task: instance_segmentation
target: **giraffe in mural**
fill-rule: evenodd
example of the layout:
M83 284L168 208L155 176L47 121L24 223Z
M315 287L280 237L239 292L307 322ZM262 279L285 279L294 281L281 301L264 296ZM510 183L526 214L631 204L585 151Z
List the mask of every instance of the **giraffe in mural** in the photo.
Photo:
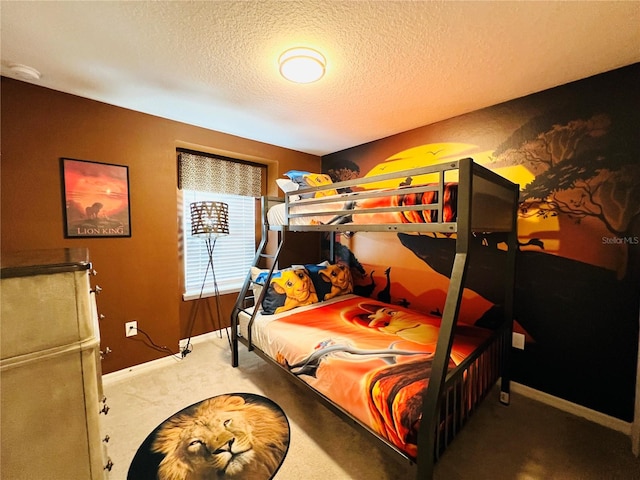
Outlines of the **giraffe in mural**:
M390 291L391 285L390 278L390 274L391 266L385 270L386 282L384 289L379 292L377 296L378 300L383 301L381 302L391 303L391 298Z

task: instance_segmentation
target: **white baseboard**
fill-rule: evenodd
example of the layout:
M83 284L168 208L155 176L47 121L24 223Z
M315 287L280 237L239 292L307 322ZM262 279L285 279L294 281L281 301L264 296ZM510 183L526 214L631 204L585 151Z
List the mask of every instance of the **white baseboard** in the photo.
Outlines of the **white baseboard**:
M162 367L179 362L184 359L174 355L169 355L164 357L127 368L109 373L102 376L103 385L109 385L138 374L147 371ZM191 344L196 344L218 336L218 331L208 332L208 333L192 337L190 341Z
M633 424L562 399L513 381L510 384L512 392L540 402L566 412L586 419L600 425L623 433L628 436L632 436L632 428Z

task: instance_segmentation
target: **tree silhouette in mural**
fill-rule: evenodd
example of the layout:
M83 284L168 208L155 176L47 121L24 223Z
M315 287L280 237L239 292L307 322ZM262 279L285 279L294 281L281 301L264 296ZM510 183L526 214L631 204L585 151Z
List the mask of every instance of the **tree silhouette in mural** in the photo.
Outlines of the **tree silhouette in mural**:
M345 159L333 159L331 158L324 161L323 166L323 172L328 174L331 178L333 182L345 181L357 178L360 173L360 167L353 161Z
M535 216L545 218L562 215L579 224L586 218L598 219L614 236L631 238L634 234L640 214L640 172L638 134L630 129L638 123L620 120L614 122L609 114L596 113L584 118L567 119L564 124L559 124L557 111L548 115L537 117L526 123L495 150L494 155L499 164L524 165L535 175L535 179L521 190L520 216L525 217ZM636 261L629 254L627 275L634 275Z

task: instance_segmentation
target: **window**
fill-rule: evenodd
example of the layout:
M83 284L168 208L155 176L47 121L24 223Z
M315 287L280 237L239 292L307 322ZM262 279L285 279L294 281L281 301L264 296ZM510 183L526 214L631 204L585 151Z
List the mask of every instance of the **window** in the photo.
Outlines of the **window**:
M183 190L184 210L185 256L185 299L197 298L200 294L205 273L207 273L207 280L204 287L204 295L213 293L213 272L207 270L209 259L204 239L191 236L191 222L189 208L191 202L212 200L226 203L229 208L229 235L220 237L215 240L214 251L214 259L215 275L220 293L226 293L240 289L255 256L255 199L252 197Z
M214 257L215 277L220 293L229 293L240 289L254 259L256 244L255 233L256 197L262 195L264 166L245 163L223 157L180 151L178 157L180 186L182 191L184 246L184 280L185 288L184 299L188 300L204 296L214 295L213 273L208 266L209 257L204 239L191 236L190 203L197 201L219 201L227 204L229 211L229 235L218 237L215 241L213 253ZM206 272L206 282L203 286Z

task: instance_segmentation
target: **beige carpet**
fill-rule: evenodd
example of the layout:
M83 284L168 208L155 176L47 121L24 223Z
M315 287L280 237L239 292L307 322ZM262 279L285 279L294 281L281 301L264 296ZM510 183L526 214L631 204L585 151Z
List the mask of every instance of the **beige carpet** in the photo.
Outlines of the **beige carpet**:
M193 351L184 360L168 359L105 376L104 388L111 411L104 418L104 433L110 435L108 450L113 463L111 480L125 480L130 463L139 445L160 422L183 408L206 398L225 393L244 392L263 395L275 401L286 413L291 427L290 448L276 480L405 480L415 478L414 467L380 448L367 437L339 418L274 368L241 346L240 367L235 369L230 366L227 339L209 335L196 341ZM515 394L509 407L499 404L496 394L487 398L436 466L436 479L441 480L534 480L551 479L602 480L607 479L640 480L640 460L632 455L629 437Z

